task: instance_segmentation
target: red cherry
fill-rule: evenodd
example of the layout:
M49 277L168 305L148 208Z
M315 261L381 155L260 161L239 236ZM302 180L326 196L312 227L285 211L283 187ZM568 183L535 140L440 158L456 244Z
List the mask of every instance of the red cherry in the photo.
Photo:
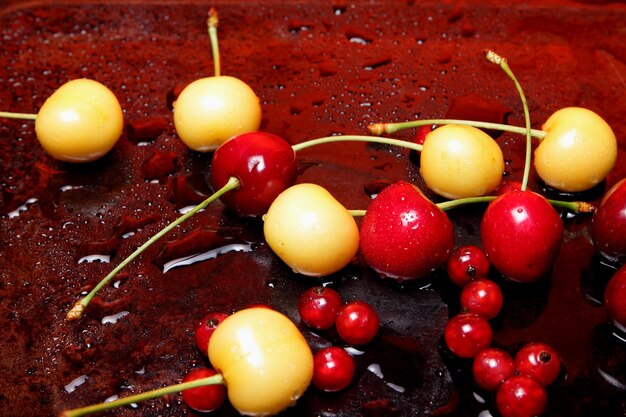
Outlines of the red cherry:
M515 374L515 365L513 359L509 353L499 348L488 348L478 353L474 359L472 368L473 378L477 385L487 391L496 391L500 384Z
M216 410L224 403L226 396L226 387L221 384L217 385L212 385L193 388L182 391L182 396L185 403L194 410L201 412L210 412ZM210 368L197 368L188 373L184 378L182 382L188 382L217 375L216 371Z
M446 261L454 246L454 227L445 213L425 197L417 187L405 181L399 181L382 190L369 206L362 220L360 237L361 251L366 263L383 276L400 280L405 280L423 277Z
M328 287L317 286L308 289L301 294L298 301L298 311L302 320L308 327L319 330L331 328L334 324L338 313L342 305L342 299L338 292Z
M535 281L547 275L553 264L559 252L563 234L563 226L560 217L547 200L542 196L533 192L525 191L512 191L498 197L490 203L484 214L481 225L481 238L488 257L492 265L506 277L514 281L523 282L530 282Z
M334 392L339 391L345 388L352 382L355 372L355 365L352 356L343 349L333 346L321 350L315 353L313 360L314 367L312 383L316 387L321 390L328 392Z
M338 313L335 324L337 333L342 340L351 345L362 345L367 343L374 339L379 329L379 318L377 313L374 308L365 302L361 301L354 301L344 305Z
M604 299L605 307L609 316L613 321L616 326L626 332L626 266L622 266L610 279L605 290Z
M217 312L210 313L197 323L195 331L195 341L198 348L203 354L207 354L209 341L214 331L221 322L228 317L229 314Z
M507 193L511 191L521 191L522 189L522 183L518 181L504 180L503 180L494 191L494 194L499 196Z
M525 375L515 375L503 382L498 389L496 395L496 404L498 411L502 417L533 417L541 415L545 409L547 402L547 395L544 387L532 377Z
M462 358L473 358L481 351L487 348L491 344L493 335L492 329L488 321L480 316L470 313L462 313L449 320L444 329L444 339L451 352Z
M612 259L622 261L626 256L626 178L614 184L602 199L592 219L592 239L597 250Z
M289 144L281 138L270 133L262 132L249 132L234 137L223 144L215 151L211 165L211 184L215 191L226 185L230 177L235 177L241 182L238 189L225 193L220 199L225 205L239 214L246 216L259 216L265 214L270 205L279 194L294 183L297 173L295 153Z
M458 247L453 250L447 263L447 273L451 280L457 285L462 287L475 278L479 278L486 277L489 271L490 263L485 253L480 247L473 245L466 245Z
M561 369L561 364L559 356L555 350L547 344L535 342L524 345L518 352L515 357L515 365L519 374L523 375L527 375L532 377L545 386L552 384L557 378Z
M417 144L423 144L426 139L427 135L437 126L433 125L427 125L425 126L420 126L417 131L416 134L414 142Z
M463 289L460 297L461 305L466 311L477 314L487 319L491 319L497 316L501 309L503 301L502 293L499 286L491 280L481 278L467 284Z

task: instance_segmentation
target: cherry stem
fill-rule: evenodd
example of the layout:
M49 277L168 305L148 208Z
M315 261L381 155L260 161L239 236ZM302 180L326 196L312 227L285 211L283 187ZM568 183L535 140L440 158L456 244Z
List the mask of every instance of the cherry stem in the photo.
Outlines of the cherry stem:
M37 116L37 114L26 113L4 112L0 112L0 118L18 119L27 120L36 120Z
M387 123L377 123L369 125L367 128L370 133L374 135L378 135L395 133L401 130L428 125L442 125L451 124L464 125L487 129L503 131L519 134L526 134L526 128L497 123L474 121L455 119L424 119L405 122ZM540 140L545 137L546 132L536 129L531 129L531 135Z
M496 196L479 196L477 197L469 197L441 202L436 204L441 210L445 211L466 205L480 203L489 203L498 197ZM547 201L554 206L569 210L576 213L592 213L596 211L596 206L591 203L583 201L575 201L571 202L565 201L548 199ZM366 210L348 210L353 217L362 217L366 214Z
M60 417L79 417L120 407L161 397L168 394L177 393L189 389L213 385L224 385L224 380L222 375L218 374L213 376L177 384L123 398L114 401L106 402L64 411L60 415Z
M402 140L387 138L369 136L353 135L338 135L336 136L332 136L315 139L303 142L292 146L294 152L296 152L311 147L322 144L349 141L357 141L384 144L398 146L414 150L420 152L422 149L422 145Z
M152 237L126 258L106 276L83 298L76 303L66 316L66 320L75 320L80 318L83 312L93 298L98 292L103 287L123 268L143 252L150 246L174 228L190 218L199 211L203 209L227 192L237 189L240 184L239 180L232 176L227 183L220 189L196 206L172 222Z
M490 62L499 65L502 70L506 73L513 82L519 94L522 103L525 119L526 147L525 164L521 187L521 191L525 191L527 187L529 177L531 161L532 144L531 137L531 127L530 116L527 101L525 95L521 86L514 74L508 65L507 59L488 49L485 53L486 59Z
M217 11L215 8L211 7L208 13L207 25L208 27L208 32L211 44L212 54L214 62L214 76L220 76L221 72L221 67L219 47L217 29L219 25L219 20Z

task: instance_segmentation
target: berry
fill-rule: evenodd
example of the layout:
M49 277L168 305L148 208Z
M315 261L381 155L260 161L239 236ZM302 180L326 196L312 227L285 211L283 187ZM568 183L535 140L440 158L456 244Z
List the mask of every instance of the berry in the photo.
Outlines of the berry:
M117 142L123 131L123 115L121 107L115 95L105 86L95 81L87 79L75 79L64 84L48 98L38 112L35 122L35 129L38 140L44 149L53 157L59 160L69 162L88 162L93 161L103 156L111 150Z
M180 138L190 149L202 152L213 151L232 137L243 133L259 130L262 113L259 99L251 88L241 80L230 76L220 76L203 78L192 82L185 87L173 104L173 118L176 131Z
M523 375L527 375L532 377L545 386L552 384L558 378L561 368L559 356L555 350L546 344L534 342L524 345L518 352L515 357L515 365L519 374Z
M462 313L449 320L444 329L444 339L448 348L454 354L462 358L473 358L481 351L487 348L491 344L493 334L491 326L487 320L476 314L468 313Z
M221 196L220 200L228 207L241 215L248 216L259 216L265 214L272 203L278 195L295 182L296 174L296 159L294 151L286 141L275 135L264 132L249 132L234 137L218 148L212 157L210 179L212 187L217 190L223 187L231 177L237 178L240 183L238 188Z
M359 231L355 220L348 210L335 199L327 190L316 184L302 183L288 188L276 198L263 218L265 239L275 254L296 272L304 275L318 277L328 275L338 271L350 263L356 255L359 245Z
M321 350L315 353L314 358L314 367L312 383L319 389L324 391L331 392L339 391L345 388L352 382L355 372L355 365L352 356L343 349L333 346Z
M563 235L563 224L558 214L546 199L541 195L528 191L512 191L498 197L490 203L483 216L480 232L485 251L491 264L506 277L514 281L523 282L530 282L535 281L546 276L552 267L559 252Z
M337 333L342 340L351 345L361 345L366 344L373 340L377 334L379 329L379 318L375 309L364 301L354 301L344 305L338 313L335 325Z
M400 280L406 280L424 277L434 269L446 262L454 245L454 229L446 213L426 198L416 186L404 181L399 181L383 189L369 206L362 220L360 234L361 252L366 263L384 277Z
M193 388L182 391L182 396L185 403L194 410L200 412L210 412L219 408L224 402L226 398L226 387L220 384L218 385L212 385ZM198 368L191 371L184 377L183 382L188 382L217 375L215 370L208 368Z
M476 355L473 362L472 371L474 380L478 386L487 391L496 391L500 384L515 374L515 367L514 360L508 352L498 348L487 348Z
M214 367L219 370L225 380L229 401L241 415L272 415L277 414L293 404L302 396L311 382L313 371L313 357L310 347L302 334L288 317L272 309L255 307L238 311L232 314L219 325L212 337L209 346L209 360Z
M559 110L549 117L542 127L546 134L537 147L534 154L534 164L538 174L546 184L561 191L572 192L578 192L588 190L601 182L614 167L617 156L617 143L615 135L611 128L600 116L588 109L572 107Z
M420 172L427 186L436 193L450 199L481 196L489 193L495 189L500 182L504 171L504 161L502 151L498 144L486 133L474 127L459 125L444 125L429 133L423 145L420 157Z
M469 312L477 314L487 319L491 319L497 316L501 309L503 302L503 297L499 286L491 280L481 278L468 283L462 290L460 298L463 309Z
M199 321L196 327L194 336L197 347L203 354L207 354L210 338L217 327L222 321L228 317L228 313L212 312Z
M321 330L330 328L334 325L338 313L342 305L342 300L339 294L333 288L318 286L310 288L303 292L299 298L297 306L302 321L310 328Z
M545 409L547 402L547 395L544 387L532 377L524 375L515 375L503 382L498 389L496 395L496 403L497 409L502 417L533 417L541 415Z
M622 261L626 256L626 178L621 180L611 187L608 192L604 195L592 220L592 239L597 250L610 259Z
M605 307L609 316L617 327L626 332L626 266L622 266L610 279L605 290L604 299Z
M489 261L485 253L480 247L473 245L467 245L458 247L453 250L447 263L447 272L450 279L458 286L463 287L473 279L486 277L489 271Z

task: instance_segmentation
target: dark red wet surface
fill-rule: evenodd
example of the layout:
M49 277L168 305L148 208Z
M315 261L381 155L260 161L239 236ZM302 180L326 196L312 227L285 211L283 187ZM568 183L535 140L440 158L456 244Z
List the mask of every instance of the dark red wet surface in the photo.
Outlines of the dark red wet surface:
M77 166L54 162L39 149L31 122L3 121L0 125L0 327L0 406L2 416L55 415L62 410L179 382L190 368L208 362L193 344L195 322L211 310L232 311L254 303L267 303L299 322L295 306L300 292L319 281L293 274L264 243L260 220L240 219L216 203L157 243L106 287L79 322L66 322L63 317L73 303L135 248L179 215L179 209L203 200L210 192L206 181L212 156L188 151L176 137L171 120L172 92L193 79L212 75L213 67L205 24L207 5L149 3L129 5L5 6L0 11L0 110L34 112L60 84L76 77L95 78L110 87L120 100L129 126L113 152L98 162ZM489 47L506 57L526 91L534 128L560 107L576 105L594 109L612 125L620 143L619 161L606 186L626 175L626 105L622 98L626 85L626 6L616 2L515 2L505 7L493 0L477 5L464 2L298 2L266 1L218 1L223 72L249 82L263 101L263 128L294 143L336 133L365 134L368 123L448 116L504 120L522 126L523 114L516 91L501 70L483 59L482 50ZM324 394L312 389L286 415L365 416L477 416L492 405L490 396L474 391L466 362L455 360L439 345L444 324L458 309L458 292L440 271L423 281L402 286L382 280L358 261L326 280L348 300L364 299L378 308L383 326L380 337L357 357L357 380L344 393ZM626 343L615 335L598 300L611 269L601 264L588 240L588 218L565 216L565 242L550 279L526 287L503 282L505 309L494 322L495 343L513 352L525 341L550 342L562 354L567 373L549 392L548 416L624 416L626 412ZM300 152L300 181L321 184L350 209L366 209L372 193L391 182L406 178L424 187L409 152L378 145L353 143L322 146ZM178 416L191 414L178 395L110 413L122 416ZM449 212L456 227L457 244L479 243L478 228L483 207L475 206ZM524 145L519 136L498 135L507 163L507 178L520 180ZM314 334L302 327L313 349L339 342L333 332ZM200 253L212 258L168 268L172 261ZM606 184L582 197L598 199ZM530 187L545 192L533 174ZM214 415L237 415L227 406ZM369 370L379 364L382 378ZM396 136L411 139L414 130Z

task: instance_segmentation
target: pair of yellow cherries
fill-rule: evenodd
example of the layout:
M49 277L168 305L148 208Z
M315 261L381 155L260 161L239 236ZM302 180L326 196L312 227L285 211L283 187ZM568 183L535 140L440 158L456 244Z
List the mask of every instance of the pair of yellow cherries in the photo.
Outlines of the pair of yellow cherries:
M5 117L34 119L36 136L44 149L54 158L62 161L79 163L93 161L107 154L115 145L123 132L124 122L122 109L115 95L105 85L90 79L75 79L64 84L49 97L36 115L8 113L3 113ZM183 90L174 104L174 124L179 137L190 149L202 152L213 151L232 136L248 131L258 130L261 119L261 108L259 99L251 88L241 80L228 76L217 76L199 79L191 83Z

